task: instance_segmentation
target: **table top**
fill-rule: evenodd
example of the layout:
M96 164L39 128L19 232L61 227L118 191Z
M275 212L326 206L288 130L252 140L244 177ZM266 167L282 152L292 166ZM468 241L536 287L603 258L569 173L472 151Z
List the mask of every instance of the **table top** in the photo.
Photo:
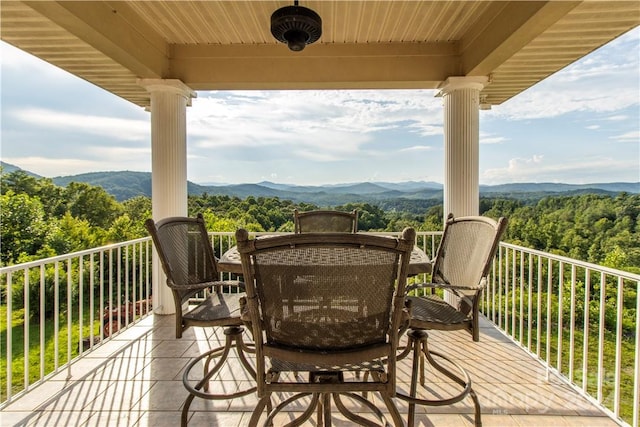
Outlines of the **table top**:
M430 273L432 265L430 259L424 251L415 245L412 251L408 268L408 275L412 276L425 273ZM218 269L221 272L227 272L237 274L243 274L240 255L236 246L234 246L224 253L217 263Z

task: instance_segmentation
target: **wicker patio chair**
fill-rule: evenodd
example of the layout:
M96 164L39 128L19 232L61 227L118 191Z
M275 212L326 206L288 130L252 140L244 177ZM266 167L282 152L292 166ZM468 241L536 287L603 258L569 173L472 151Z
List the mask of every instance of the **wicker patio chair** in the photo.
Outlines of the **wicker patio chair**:
M345 212L329 210L317 210L304 212L300 212L296 209L294 212L294 227L295 233L339 232L352 233L356 233L358 228L358 213L356 209L351 212Z
M244 317L252 327L256 348L257 384L259 400L248 425L256 426L267 406L265 425L282 425L276 417L282 410L303 397L309 398L300 416L285 425L300 425L318 411L317 425L331 426L332 399L339 411L352 422L367 425L377 425L371 420L348 410L342 400L345 396L369 409L378 423L387 426L389 422L381 410L363 396L367 392L379 392L395 425L404 425L392 398L395 394L396 382L395 372L398 337L408 326L408 313L405 308L405 289L408 263L415 237L414 229L405 229L400 239L351 233L309 233L249 239L247 230L236 231L238 249L241 254L247 293ZM287 397L270 410L269 406L275 393L285 393ZM286 292L292 286L303 288L294 293ZM309 373L305 381L298 373ZM360 377L360 371L369 374Z
M431 291L440 288L452 293L458 301L456 306L447 303L433 292L424 296L408 296L407 301L411 311L411 319L408 334L408 345L398 357L400 360L413 351L412 377L409 396L399 392L397 396L409 402L408 426L414 426L415 404L436 406L449 405L460 401L468 395L472 398L475 410L475 426L481 426L481 410L469 376L465 369L446 355L429 350L427 343L427 330L466 330L470 332L474 341L479 341L479 304L498 244L507 224L507 220L503 217L496 221L486 217L474 216L455 218L449 214L442 238L437 251L433 266L431 283L414 284L406 288L408 292L426 288ZM462 393L450 398L437 400L416 399L418 374L423 387L425 383L423 356L435 368L454 381L462 387ZM446 360L458 370L458 375L435 360L433 356Z
M202 215L196 218L182 217L169 217L155 223L151 218L146 221L145 226L151 235L166 277L166 282L172 292L175 306L176 338L181 338L184 331L192 326L224 328L225 344L204 353L190 362L184 371L183 382L189 394L183 407L182 416L182 426L186 425L189 407L195 396L214 400L240 397L255 392L255 387L227 394L209 393L209 381L224 365L231 349L235 348L241 363L251 376L255 379L255 370L247 360L244 352L255 353L254 347L243 340L244 327L240 315L239 299L244 296L244 283L237 281L220 281L215 258ZM190 371L204 360L204 370L202 378L194 386L190 377ZM216 359L213 369L208 367Z

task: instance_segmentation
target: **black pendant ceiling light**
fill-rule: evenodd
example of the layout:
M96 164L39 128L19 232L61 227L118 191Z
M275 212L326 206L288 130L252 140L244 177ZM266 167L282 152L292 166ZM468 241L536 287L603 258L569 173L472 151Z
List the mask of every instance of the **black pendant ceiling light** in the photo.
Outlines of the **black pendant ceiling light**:
M322 22L320 16L312 10L298 5L298 1L296 0L293 6L286 6L279 9L274 12L271 17L271 34L279 41L287 44L290 50L298 52L303 50L307 44L313 43L319 39L322 34Z

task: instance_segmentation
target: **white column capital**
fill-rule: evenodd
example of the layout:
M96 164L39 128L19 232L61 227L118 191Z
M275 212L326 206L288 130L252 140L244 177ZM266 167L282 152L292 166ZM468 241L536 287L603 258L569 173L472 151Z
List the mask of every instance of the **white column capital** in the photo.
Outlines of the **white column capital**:
M150 93L159 92L166 92L175 94L184 97L187 101L187 105L191 107L191 99L197 97L197 93L192 89L178 79L138 79L137 84L143 87Z
M482 90L486 86L489 81L488 77L484 76L452 76L447 78L439 87L440 91L436 96L443 96L459 89L471 89Z

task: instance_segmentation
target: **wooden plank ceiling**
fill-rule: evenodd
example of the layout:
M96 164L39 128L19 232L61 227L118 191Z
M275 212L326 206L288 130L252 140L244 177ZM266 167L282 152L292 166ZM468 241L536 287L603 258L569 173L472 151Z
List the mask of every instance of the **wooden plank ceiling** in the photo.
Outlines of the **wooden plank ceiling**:
M319 41L300 52L292 52L273 38L270 32L270 15L277 9L294 3L281 1L23 1L1 0L1 39L140 106L149 106L149 94L136 83L139 78L179 79L194 90L239 89L277 89L438 88L449 76L488 76L491 82L481 93L483 103L500 104L587 54L640 24L640 1L328 1L302 1L301 5L315 10L323 20L323 34Z

